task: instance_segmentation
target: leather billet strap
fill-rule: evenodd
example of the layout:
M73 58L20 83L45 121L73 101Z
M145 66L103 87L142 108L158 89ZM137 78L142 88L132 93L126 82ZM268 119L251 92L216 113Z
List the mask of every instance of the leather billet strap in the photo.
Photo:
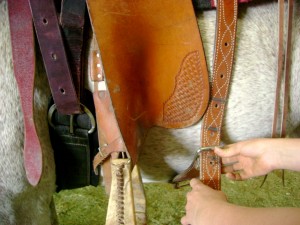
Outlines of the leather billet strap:
M73 114L77 114L81 112L79 101L74 87L70 70L68 63L64 45L58 22L55 6L53 1L43 0L29 0L33 20L35 27L36 33L41 51L45 66L51 90L58 112L69 115Z
M33 92L34 86L35 64L34 39L33 28L28 0L21 0L17 1L13 0L8 0L8 7L12 48L14 71L15 77L17 82L20 95L24 121L24 131L25 135L24 139L24 164L26 173L28 180L31 185L37 185L41 177L42 171L42 153L40 144L34 122L33 109Z
M203 120L201 136L201 147L199 153L190 167L183 173L174 178L173 182L177 183L178 182L193 178L195 174L200 173L200 178L203 183L215 189L220 189L221 163L219 157L213 153L213 147L220 145L221 130L224 112L227 99L233 64L234 53L237 21L238 5L237 0L219 0L217 7L216 37L213 72L213 80L211 90L211 99L207 110L204 116Z
M215 53L213 72L213 80L211 92L212 97L207 111L203 119L201 143L202 141L202 147L215 146L220 144L221 131L223 119L223 115L225 110L225 104L227 100L229 85L231 77L233 64L235 46L236 30L237 22L238 4L236 0L223 0L218 1L217 10L217 19ZM200 165L200 179L206 184L215 189L220 189L220 179L221 169L219 157L211 151L201 151L199 155L201 160Z
M73 81L77 95L81 103L83 99L82 93L84 86L83 61L84 40L85 26L85 19L86 7L85 0L62 0L61 5L60 19L60 23L62 30L66 51L68 58Z

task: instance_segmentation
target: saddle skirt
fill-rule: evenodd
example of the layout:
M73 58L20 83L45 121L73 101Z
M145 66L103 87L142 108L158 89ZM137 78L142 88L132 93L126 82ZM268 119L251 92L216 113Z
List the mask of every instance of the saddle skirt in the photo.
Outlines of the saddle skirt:
M207 108L209 97L209 85L207 69L200 35L193 7L190 1L182 1L178 5L172 0L166 0L153 3L152 1L128 1L117 4L116 2L88 0L87 3L93 29L99 46L107 84L120 130L125 143L133 162L136 163L138 148L148 128L155 126L160 126L168 128L180 128L194 124L201 118Z

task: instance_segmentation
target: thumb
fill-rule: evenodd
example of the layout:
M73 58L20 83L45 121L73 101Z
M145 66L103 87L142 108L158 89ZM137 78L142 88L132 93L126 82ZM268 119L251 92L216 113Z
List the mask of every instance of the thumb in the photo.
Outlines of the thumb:
M192 180L191 178L190 185L193 189L194 188L198 186L201 186L202 184L202 182L197 178L193 178Z
M214 149L215 155L216 153L219 157L223 158L227 157L231 157L239 154L240 153L239 150L231 145L226 145L228 146L223 146L222 148L218 147L215 147Z

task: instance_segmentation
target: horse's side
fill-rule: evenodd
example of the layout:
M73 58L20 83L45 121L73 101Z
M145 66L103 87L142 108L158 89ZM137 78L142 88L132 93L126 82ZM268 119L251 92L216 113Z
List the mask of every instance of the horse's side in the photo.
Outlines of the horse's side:
M49 93L46 77L41 65L41 61L37 60L37 71L35 83L35 114L36 124L43 149L44 168L41 182L35 187L31 187L27 182L23 165L23 157L22 153L24 134L22 123L22 113L16 83L13 74L9 29L7 14L6 1L0 1L0 99L0 119L1 123L0 142L0 224L51 224L54 218L52 204L52 195L55 189L54 161L48 133L46 110ZM230 95L224 121L222 140L226 143L257 137L270 137L273 112L276 81L277 45L277 3L272 1L268 3L261 3L256 6L242 6L239 13L236 54ZM144 181L168 181L177 173L182 171L188 167L200 142L200 123L191 127L178 130L170 130L159 128L152 129L149 133L139 159L139 164L142 169ZM288 121L288 131L291 135L300 123L300 86L297 76L300 71L299 59L300 55L300 40L298 39L300 31L300 4L296 2L296 12L294 24L290 100L290 113ZM215 27L215 11L207 11L198 14L201 35L203 40L208 61L208 67L212 66L213 46Z

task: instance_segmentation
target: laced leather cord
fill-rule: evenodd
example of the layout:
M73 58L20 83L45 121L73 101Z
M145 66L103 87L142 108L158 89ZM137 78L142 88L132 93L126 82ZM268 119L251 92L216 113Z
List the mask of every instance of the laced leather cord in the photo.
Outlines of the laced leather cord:
M124 217L125 214L124 209L124 175L123 170L125 166L125 164L119 164L121 165L116 165L117 169L116 169L117 187L117 197L118 195L117 202L117 217L118 225L123 225L125 224Z

